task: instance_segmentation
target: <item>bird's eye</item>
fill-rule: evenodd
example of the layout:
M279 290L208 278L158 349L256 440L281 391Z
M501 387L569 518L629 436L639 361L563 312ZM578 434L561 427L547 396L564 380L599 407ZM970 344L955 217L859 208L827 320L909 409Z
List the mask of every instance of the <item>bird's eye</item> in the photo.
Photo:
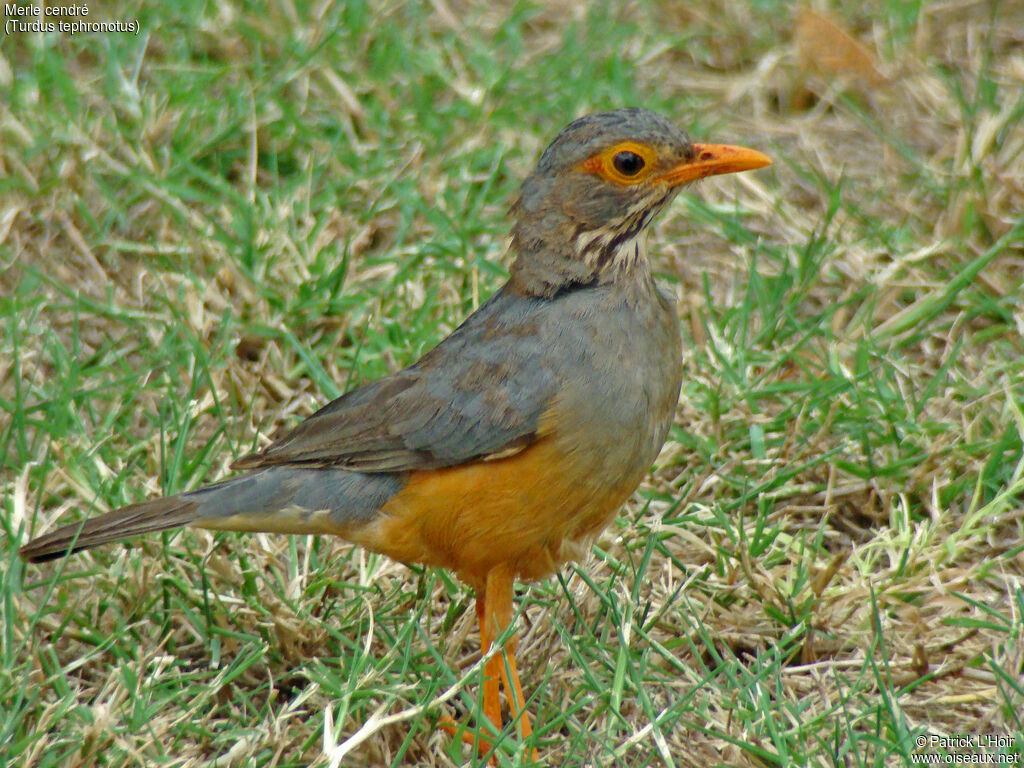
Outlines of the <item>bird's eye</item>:
M633 141L621 141L589 157L578 166L581 171L594 174L608 182L622 186L629 186L641 183L648 178L657 163L657 155L652 147Z
M641 156L631 151L623 151L616 153L612 161L615 169L623 175L629 177L634 176L644 168L645 162Z

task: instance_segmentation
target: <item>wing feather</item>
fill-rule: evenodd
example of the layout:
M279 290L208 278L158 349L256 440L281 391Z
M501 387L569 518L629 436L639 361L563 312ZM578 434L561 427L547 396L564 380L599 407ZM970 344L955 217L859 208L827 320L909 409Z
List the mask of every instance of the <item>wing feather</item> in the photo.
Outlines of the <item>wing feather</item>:
M445 467L520 451L534 440L558 389L554 368L546 362L538 326L545 308L542 302L500 290L450 336L410 367L341 396L311 416L265 449L235 462L235 468L250 469L279 465L312 465L341 467L370 472L394 472Z

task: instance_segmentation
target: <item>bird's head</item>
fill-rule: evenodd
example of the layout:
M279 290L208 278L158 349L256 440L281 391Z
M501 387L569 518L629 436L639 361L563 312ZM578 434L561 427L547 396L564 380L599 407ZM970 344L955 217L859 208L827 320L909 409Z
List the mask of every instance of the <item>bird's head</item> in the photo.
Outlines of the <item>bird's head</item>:
M512 284L519 292L548 297L568 287L611 281L643 260L643 234L650 221L673 199L683 184L713 175L760 168L772 163L763 153L739 147L692 143L688 135L661 115L642 109L622 109L580 117L562 130L543 153L533 173L526 179L513 209L513 249L517 257L512 267Z

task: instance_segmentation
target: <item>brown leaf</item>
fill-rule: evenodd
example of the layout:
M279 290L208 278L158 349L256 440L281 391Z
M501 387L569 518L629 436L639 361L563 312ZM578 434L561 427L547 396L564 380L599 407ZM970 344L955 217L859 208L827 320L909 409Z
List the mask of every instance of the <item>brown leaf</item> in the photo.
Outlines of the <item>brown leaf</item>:
M843 78L859 80L872 85L879 85L886 81L875 65L874 57L867 47L858 41L831 19L809 8L802 8L797 15L794 37L799 62L803 69L830 79Z

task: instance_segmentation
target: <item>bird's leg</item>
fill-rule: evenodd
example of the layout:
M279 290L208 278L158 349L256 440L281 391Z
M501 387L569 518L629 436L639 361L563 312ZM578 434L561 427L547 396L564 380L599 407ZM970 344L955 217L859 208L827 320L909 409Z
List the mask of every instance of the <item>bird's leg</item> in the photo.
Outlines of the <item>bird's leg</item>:
M512 601L514 589L514 575L506 565L499 565L488 572L485 591L486 599L481 624L481 651L486 653L493 641L499 637L512 622ZM508 699L513 721L517 722L520 736L524 740L533 732L525 706L525 697L522 690L515 659L517 636L513 633L507 641L502 654L497 654L489 661L485 670L485 710L500 730L500 703L494 704L498 707L499 721L494 721L487 708L487 675L492 674L491 667L495 661ZM478 615L481 608L478 601ZM497 691L493 695L497 701Z
M496 654L487 661L484 667L482 689L482 702L481 707L485 715L495 727L496 732L500 733L502 729L502 720L499 689L499 680L501 672L502 662L500 654ZM487 654L495 636L488 631L487 608L488 604L486 590L480 590L477 595L476 608L480 630L481 657ZM490 744L481 741L480 746L481 754L485 753Z
M515 660L516 638L514 633L507 641L502 651L493 655L484 665L481 709L499 733L503 729L499 686L504 687L513 719L517 724L520 736L524 740L533 733L527 710ZM481 655L486 655L494 643L512 622L513 574L507 566L501 565L488 572L484 587L477 590L476 609L480 627ZM465 743L475 744L480 755L484 756L493 746L493 741L488 737L463 732L462 738ZM439 727L455 735L456 731L455 723L444 717ZM530 759L535 763L538 759L536 748L530 750Z
M499 688L503 667L500 653L485 662L483 674L481 708L487 718L494 726L498 734L502 729L502 720ZM476 610L480 631L481 656L486 655L496 635L491 635L488 631L488 626L492 626L487 619L486 580L483 586L477 588ZM479 727L472 733L464 731L461 734L462 741L475 747L479 755L483 758L490 751L494 743L490 737L481 735ZM444 716L439 723L440 728L453 735L457 735L459 729L454 720ZM496 765L496 759L492 757L491 763Z

